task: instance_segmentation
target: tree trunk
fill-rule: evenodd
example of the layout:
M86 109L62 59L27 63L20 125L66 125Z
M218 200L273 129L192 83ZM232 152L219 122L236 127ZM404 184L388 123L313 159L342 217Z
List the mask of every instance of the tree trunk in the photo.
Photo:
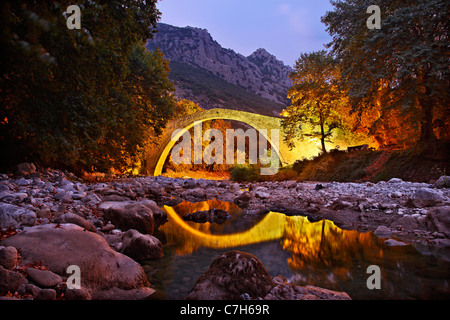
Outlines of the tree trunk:
M421 127L420 142L425 144L427 148L432 148L437 144L437 139L434 133L433 128L434 101L431 97L432 92L431 91L426 84L429 80L428 79L428 72L424 72L423 79L425 90L424 94L419 99L422 111L422 117L420 121Z
M433 130L433 106L429 99L425 98L426 99L421 99L422 116L421 123L421 128L420 141L426 144L436 144L437 140Z
M322 113L320 113L320 119L321 137L321 145L323 153L325 154L327 153L325 145L325 140L324 123L324 118Z

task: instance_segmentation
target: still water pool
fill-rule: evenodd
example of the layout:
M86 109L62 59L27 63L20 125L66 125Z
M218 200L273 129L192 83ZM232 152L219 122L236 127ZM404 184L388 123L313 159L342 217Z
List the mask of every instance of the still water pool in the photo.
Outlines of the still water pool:
M169 222L162 226L155 235L164 245L164 257L160 259L144 262L143 266L151 284L157 291L152 297L156 299L184 299L202 273L206 271L213 260L224 252L232 250L241 250L255 255L263 264L272 277L280 275L297 284L304 285L309 284L329 289L347 292L354 299L450 299L450 262L437 252L432 253L429 248L411 245L403 246L388 246L385 239L377 237L371 232L364 233L342 230L328 220L310 222L307 218L299 216L287 216L281 213L271 212L263 216L252 216L243 214L242 210L232 203L213 200L196 203L185 202L173 207L165 207ZM230 212L231 218L221 225L207 223L186 222L182 218L184 214L206 210L216 208ZM369 276L366 269L371 265L378 265L381 271L381 289L368 289L366 283Z

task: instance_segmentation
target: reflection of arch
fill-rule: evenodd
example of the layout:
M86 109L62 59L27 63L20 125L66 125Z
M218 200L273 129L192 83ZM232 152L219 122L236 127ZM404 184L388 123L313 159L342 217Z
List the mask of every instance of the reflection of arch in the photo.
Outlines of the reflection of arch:
M170 223L164 225L162 229L168 242L175 240L181 244L178 253L184 254L192 252L201 247L216 249L239 247L268 241L281 240L282 248L292 253L292 257L287 261L293 269L303 269L308 266L323 265L330 267L334 264L339 267L345 265L350 267L355 258L367 261L375 259L377 263L388 254L384 249L384 239L374 236L372 232L362 233L355 230L342 230L329 220L323 220L311 223L306 216L287 216L281 213L271 211L265 215L263 219L249 229L244 231L231 234L212 234L210 229L199 230L183 220L174 207L164 206L165 211L170 219Z
M259 223L248 230L240 233L219 235L209 234L204 233L192 227L183 220L175 211L172 207L164 206L165 210L172 221L195 238L197 245L199 245L211 248L224 248L257 243L279 239L284 235L284 228L286 217L284 214L278 214L270 211Z
M160 138L160 142L158 148L148 159L146 168L148 173L156 176L161 174L165 161L176 142L186 131L193 127L195 122L201 122L218 119L229 120L233 120L245 123L251 126L264 135L267 140L277 152L282 163L292 163L296 160L292 153L283 141L281 131L281 119L242 111L225 109L212 109L200 112L169 122ZM279 149L271 143L270 129L276 129L280 130L279 137ZM171 139L172 132L178 129L184 129L179 131L177 136ZM268 134L264 134L262 129L266 129Z

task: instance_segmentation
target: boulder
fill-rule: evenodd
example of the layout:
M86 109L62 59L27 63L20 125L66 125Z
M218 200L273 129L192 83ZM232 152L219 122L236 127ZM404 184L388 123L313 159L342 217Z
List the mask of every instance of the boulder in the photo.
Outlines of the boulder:
M412 199L417 206L420 207L434 206L440 203L444 200L444 198L441 191L439 190L428 188L420 188L416 190L415 189L414 195L413 193Z
M38 291L34 298L34 300L55 300L56 298L56 291L52 289L42 289Z
M90 295L89 291L82 287L79 289L69 289L65 290L64 295L67 300L90 300L92 299Z
M413 231L417 229L419 225L418 224L417 219L414 217L409 215L405 215L396 220L390 224L390 227L394 229L399 228L402 230L407 231Z
M3 240L0 244L14 247L22 251L22 265L39 261L51 271L63 277L68 276L67 271L68 266L75 265L80 268L81 286L86 289L92 299L139 299L147 297L154 292L149 286L144 270L139 264L127 256L113 250L101 235L91 232L84 231L82 227L72 224L48 224L31 227L22 232Z
M150 235L142 234L135 230L131 229L126 232L122 235L123 246L121 250L122 253L134 259L139 261L151 259L155 259L160 258L164 256L163 247L160 241L156 238Z
M450 188L450 176L442 176L434 183L434 187L439 188Z
M262 199L265 199L270 197L270 193L269 193L267 188L265 187L256 187L254 191L255 197Z
M441 206L443 207L438 207L431 209L433 210L428 211L425 219L427 226L430 231L436 231L444 234L448 237L450 237L450 206Z
M330 209L337 211L340 210L345 209L352 206L352 203L340 199L336 199L330 206Z
M31 184L32 182L32 180L30 179L20 178L15 181L15 183L19 186L27 186Z
M230 251L223 254L214 260L207 271L198 279L193 288L188 294L187 299L194 300L235 300L240 299L241 295L247 293L254 298L266 296L275 285L266 269L262 264L254 255L239 251Z
M99 196L94 193L90 193L92 194L89 194L83 198L82 197L81 202L86 203L90 203L94 205L96 205L102 202L102 201L99 197Z
M11 227L15 228L19 228L23 226L30 226L34 225L37 217L35 212L31 211L31 210L14 205L5 203L0 203L0 228L7 228Z
M50 288L55 286L59 283L63 281L61 276L58 275L48 270L42 270L31 267L26 269L28 278L34 283L38 286L44 288Z
M20 258L16 249L15 247L9 246L8 247L0 246L0 266L4 267L6 269L11 270L15 268L18 264Z
M203 201L206 200L207 196L207 195L204 189L202 188L195 188L193 189L188 189L183 192L182 197L193 202Z
M123 230L135 229L142 233L148 234L152 235L155 229L154 226L154 220L153 213L151 209L141 204L130 204L120 208L109 208L105 213L105 219L109 220L117 227Z
M385 242L386 245L391 246L407 246L408 244L404 242L399 241L394 239L387 239Z
M158 207L154 201L145 199L140 201L122 201L118 202L114 201L110 201L104 202L99 205L99 209L105 210L105 218L110 220L117 227L123 230L135 229L142 233L149 234L151 235L161 225L167 222L167 213Z
M15 174L19 176L27 176L32 174L36 172L36 166L32 163L21 163L17 165L15 169Z
M13 293L20 287L24 278L20 273L5 269L0 266L0 294Z
M318 287L309 285L305 286L305 288L308 292L309 294L314 296L318 298L320 300L351 300L350 296L345 292L336 291Z
M277 285L264 297L264 300L351 300L350 296L346 293L322 288L314 286L309 285L305 286L296 285L287 283L286 279L280 276L278 276L273 279Z
M392 235L392 230L389 228L383 225L379 226L378 226L376 230L374 232L375 235L382 238L389 237Z
M85 229L92 232L96 232L96 228L93 224L82 217L76 214L70 213L65 213L57 218L54 222L61 223L72 223L84 228Z
M250 192L246 191L236 197L233 201L235 204L241 208L247 208L250 201L253 197Z

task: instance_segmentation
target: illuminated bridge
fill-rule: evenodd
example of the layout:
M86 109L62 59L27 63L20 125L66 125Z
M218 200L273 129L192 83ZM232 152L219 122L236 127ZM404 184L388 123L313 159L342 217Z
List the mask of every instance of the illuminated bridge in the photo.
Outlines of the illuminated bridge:
M183 118L176 119L168 123L162 134L159 138L159 143L157 149L147 158L146 169L147 173L157 176L161 174L166 160L169 155L171 150L181 136L187 131L193 127L196 122L202 122L219 119L239 121L252 127L262 134L277 152L280 160L283 165L290 164L304 156L308 157L317 154L317 149L313 143L303 142L296 142L296 148L290 151L288 145L284 142L280 118L261 115L242 111L226 109L220 109L216 108L189 115ZM272 143L270 135L271 129L279 129L279 144L278 148ZM172 133L178 129L183 129L175 136L172 140ZM267 135L262 130L267 129Z

